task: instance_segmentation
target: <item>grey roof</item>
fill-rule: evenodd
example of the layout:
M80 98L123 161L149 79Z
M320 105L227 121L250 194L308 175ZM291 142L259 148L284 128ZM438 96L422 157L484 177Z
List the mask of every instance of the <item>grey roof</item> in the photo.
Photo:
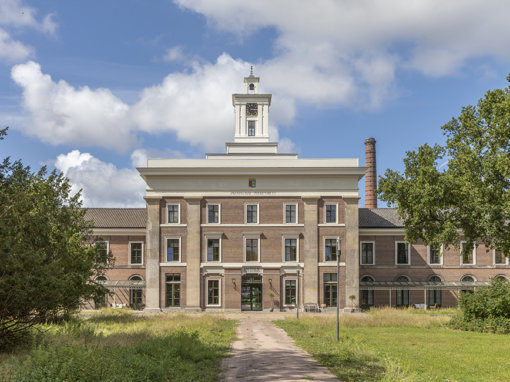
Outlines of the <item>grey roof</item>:
M396 208L359 208L359 228L403 228L403 222L399 217Z
M92 220L94 224L94 228L146 228L147 217L146 208L88 208L85 215L85 220Z

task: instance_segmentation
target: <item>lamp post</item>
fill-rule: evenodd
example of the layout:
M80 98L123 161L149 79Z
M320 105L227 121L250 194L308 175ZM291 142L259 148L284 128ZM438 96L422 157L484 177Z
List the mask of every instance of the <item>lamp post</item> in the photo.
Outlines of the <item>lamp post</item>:
M340 294L339 282L340 280L340 268L339 253L340 241L338 237L336 240L336 246L337 268L337 291L336 312L336 337L337 343L339 340L339 306L340 298L339 300Z
M297 272L296 289L296 317L298 321L299 319L299 283L300 271L298 268Z

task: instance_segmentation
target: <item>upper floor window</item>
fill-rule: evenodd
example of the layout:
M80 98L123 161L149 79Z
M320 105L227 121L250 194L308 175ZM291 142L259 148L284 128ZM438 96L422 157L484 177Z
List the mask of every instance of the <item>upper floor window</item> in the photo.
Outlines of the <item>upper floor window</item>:
M95 244L97 247L101 256L101 258L106 259L109 251L109 242L107 241L96 241Z
M259 238L245 238L245 260L246 262L253 261L259 261Z
M169 238L166 240L167 244L167 254L166 261L169 262L176 261L174 262L179 262L180 260L180 239L178 238Z
M297 204L286 204L285 207L285 223L289 223L293 224L297 223Z
M208 216L207 223L212 224L216 223L220 223L220 205L218 204L209 204L207 207L208 212Z
M143 243L141 242L130 242L130 263L131 265L135 265L142 264L143 262Z
M175 224L179 224L180 222L180 205L178 204L169 204L167 205L168 217L168 223Z
M336 223L337 221L337 205L335 204L326 204L325 207L325 222L328 223Z
M210 262L214 261L216 262L220 261L220 239L218 238L208 238L207 241L207 261Z
M248 136L255 136L255 121L248 121Z
M465 245L466 247L467 242L463 241L460 246L461 254L461 264L466 265L472 265L476 263L476 244L474 244L473 250L466 253L464 251Z
M494 264L499 265L504 265L509 264L509 258L504 255L503 251L495 249L494 250Z
M246 223L258 223L258 205L256 204L247 204L246 207Z
M337 261L337 254L340 250L341 249L337 247L337 238L325 238L324 249L325 247L325 261Z
M409 248L409 244L405 242L396 242L395 244L396 256L396 264L399 265L406 265L410 264Z
M441 247L431 246L430 246L428 247L429 253L429 264L442 264Z
M374 242L361 242L360 246L361 258L361 264L364 265L372 265L375 263L374 260Z
M286 238L285 241L285 261L297 261L297 239L295 238Z

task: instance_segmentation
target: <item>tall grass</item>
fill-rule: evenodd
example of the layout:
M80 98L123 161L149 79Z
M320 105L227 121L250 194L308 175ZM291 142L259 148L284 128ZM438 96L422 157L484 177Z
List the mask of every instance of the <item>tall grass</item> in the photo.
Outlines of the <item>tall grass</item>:
M86 320L76 319L60 325L47 325L39 327L31 348L6 358L6 362L0 369L0 379L6 381L131 381L213 381L219 378L221 358L225 357L235 333L235 321L227 320L219 316L207 315L166 314L146 316L120 311L105 311Z

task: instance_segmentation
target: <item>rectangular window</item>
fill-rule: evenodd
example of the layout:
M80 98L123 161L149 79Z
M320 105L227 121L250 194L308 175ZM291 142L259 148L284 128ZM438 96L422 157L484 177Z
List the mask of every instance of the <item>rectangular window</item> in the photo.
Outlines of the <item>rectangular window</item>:
M220 304L220 283L219 285L220 280L208 280L207 283L207 305L212 306L219 306Z
M361 242L360 250L361 252L361 264L364 265L373 265L374 263L374 243L372 242Z
M108 254L109 248L109 242L107 241L96 241L95 244L97 247L101 256L101 258L106 258Z
M324 304L328 307L337 307L337 273L324 273Z
M297 261L297 239L285 239L285 261Z
M255 136L255 121L248 121L248 136Z
M468 253L464 253L464 249L467 242L463 241L460 246L461 254L461 264L466 265L471 265L475 264L475 263L476 243L474 246L473 250Z
M326 211L325 218L325 222L328 223L336 223L337 219L337 217L336 204L326 204L325 207L325 213Z
M337 261L337 239L330 239L326 238L325 241L325 261ZM339 247L338 250L340 250Z
M212 224L221 222L220 221L220 208L219 204L211 204L207 206L208 210L208 218L207 223Z
M409 247L408 243L404 242L396 242L396 264L399 265L407 265L410 263L409 260Z
M286 204L285 207L285 223L297 224L297 205L295 204Z
M217 239L207 239L207 261L220 261L220 239L215 238Z
M496 265L503 265L508 264L508 258L505 256L504 255L503 251L494 249L494 261Z
M165 303L165 307L180 307L180 278L181 278L180 274L166 274L166 288Z
M142 250L143 246L141 242L134 242L130 243L130 264L133 265L138 264L142 264L143 260Z
M247 239L249 238L245 239L246 253L245 252L246 261L258 261L258 249L259 239Z
M437 247L430 246L429 249L429 264L441 264L441 257L442 259L441 253L441 249Z
M285 280L285 305L295 305L296 303L296 280Z
M168 223L175 224L179 224L180 221L179 216L179 205L177 204L170 204L167 206L168 214Z
M256 204L248 204L250 205L246 205L246 223L258 223L258 205Z
M167 239L167 262L171 262L174 261L179 262L180 260L180 240L178 239Z

